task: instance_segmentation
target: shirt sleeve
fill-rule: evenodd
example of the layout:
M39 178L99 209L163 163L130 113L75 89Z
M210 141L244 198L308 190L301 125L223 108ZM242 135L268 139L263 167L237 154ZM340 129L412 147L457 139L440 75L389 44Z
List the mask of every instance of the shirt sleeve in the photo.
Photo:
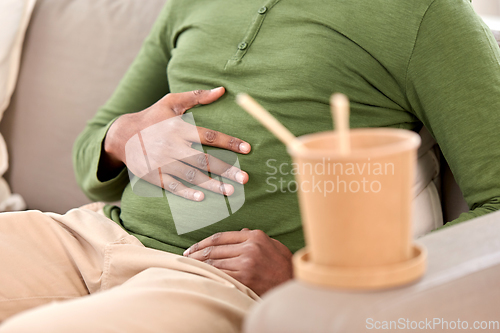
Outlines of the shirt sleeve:
M115 178L104 181L99 180L97 176L99 163L106 134L113 121L123 114L136 112L146 109L160 99L169 92L166 70L170 55L166 42L168 1L144 43L136 58L113 94L104 106L100 108L94 117L89 122L74 144L73 151L73 163L77 182L84 192L91 200L108 201L114 201L119 200L124 189L129 181L125 167Z
M440 147L469 206L470 211L462 214L459 218L446 224L451 225L477 217L500 209L500 50L491 32L474 11L468 0L441 0L432 2L423 18L409 63L407 72L406 93L414 114L418 117L434 136Z

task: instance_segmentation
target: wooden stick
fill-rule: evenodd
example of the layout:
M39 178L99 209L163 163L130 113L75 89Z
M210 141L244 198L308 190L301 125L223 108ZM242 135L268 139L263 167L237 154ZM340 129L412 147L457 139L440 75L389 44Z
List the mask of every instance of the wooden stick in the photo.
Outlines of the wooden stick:
M346 95L338 93L332 95L330 100L331 106L332 117L334 120L335 129L339 136L339 146L341 155L346 155L350 153L351 147L350 149L349 122L349 116L350 112L349 107L349 101Z
M236 101L239 106L240 106L255 118L281 141L288 146L294 146L299 149L305 149L304 145L285 127L281 123L259 104L252 98L247 94L243 93L237 94Z

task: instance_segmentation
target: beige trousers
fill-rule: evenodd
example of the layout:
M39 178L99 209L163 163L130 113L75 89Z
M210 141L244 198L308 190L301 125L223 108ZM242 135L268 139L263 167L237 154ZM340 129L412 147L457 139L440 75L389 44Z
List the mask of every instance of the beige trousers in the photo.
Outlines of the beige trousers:
M192 259L144 247L136 237L130 235L115 223L96 211L101 207L95 205L69 211L64 215L34 211L0 214L0 333L15 332L29 333L44 332L56 333L61 332L135 332L198 332L209 333L240 332L243 318L259 298L253 291L214 267Z

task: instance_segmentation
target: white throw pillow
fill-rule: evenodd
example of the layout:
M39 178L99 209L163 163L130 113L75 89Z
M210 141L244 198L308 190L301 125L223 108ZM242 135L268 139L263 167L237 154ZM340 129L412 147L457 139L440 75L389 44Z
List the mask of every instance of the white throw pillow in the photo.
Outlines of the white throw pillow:
M28 25L36 0L0 0L0 20L1 24L0 35L0 118L7 107L15 86L17 79L23 42L26 29Z
M0 35L0 120L8 106L17 81L23 43L25 34L36 0L0 0L0 20L1 24ZM0 211L15 210L20 210L25 208L24 202L20 196L16 195L11 195L9 186L2 177L0 180ZM0 133L0 177L4 174L8 167L8 156L6 146L3 138Z

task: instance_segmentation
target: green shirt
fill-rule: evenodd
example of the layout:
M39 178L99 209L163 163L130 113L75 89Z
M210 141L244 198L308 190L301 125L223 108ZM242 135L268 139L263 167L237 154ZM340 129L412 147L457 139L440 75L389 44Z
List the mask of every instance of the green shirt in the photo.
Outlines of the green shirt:
M239 230L243 228L260 229L295 251L304 246L297 196L288 167L291 161L283 145L256 121L235 104L235 95L240 92L248 92L297 136L333 129L328 100L332 92L341 92L351 97L351 127L394 127L418 131L425 124L439 144L471 209L450 224L463 221L500 209L500 51L490 31L474 12L468 0L259 0L217 0L211 1L169 0L137 57L110 100L96 114L79 137L74 148L74 164L79 185L91 199L108 201L121 200L121 207L106 206L106 214L147 246L179 254L192 244L219 231ZM215 103L193 109L192 114L197 125L216 130L242 139L252 144L252 153L238 156L239 166L249 174L249 182L235 193L245 203L238 210L222 197L205 192L207 198L200 203L179 198L167 200L164 194L154 197L145 197L132 189L126 169L114 179L102 183L96 176L104 137L113 120L120 115L146 109L167 93L225 86L227 93ZM178 234L170 206L174 205L194 220L216 204L219 213L228 217L200 229ZM139 180L137 189L152 186Z

